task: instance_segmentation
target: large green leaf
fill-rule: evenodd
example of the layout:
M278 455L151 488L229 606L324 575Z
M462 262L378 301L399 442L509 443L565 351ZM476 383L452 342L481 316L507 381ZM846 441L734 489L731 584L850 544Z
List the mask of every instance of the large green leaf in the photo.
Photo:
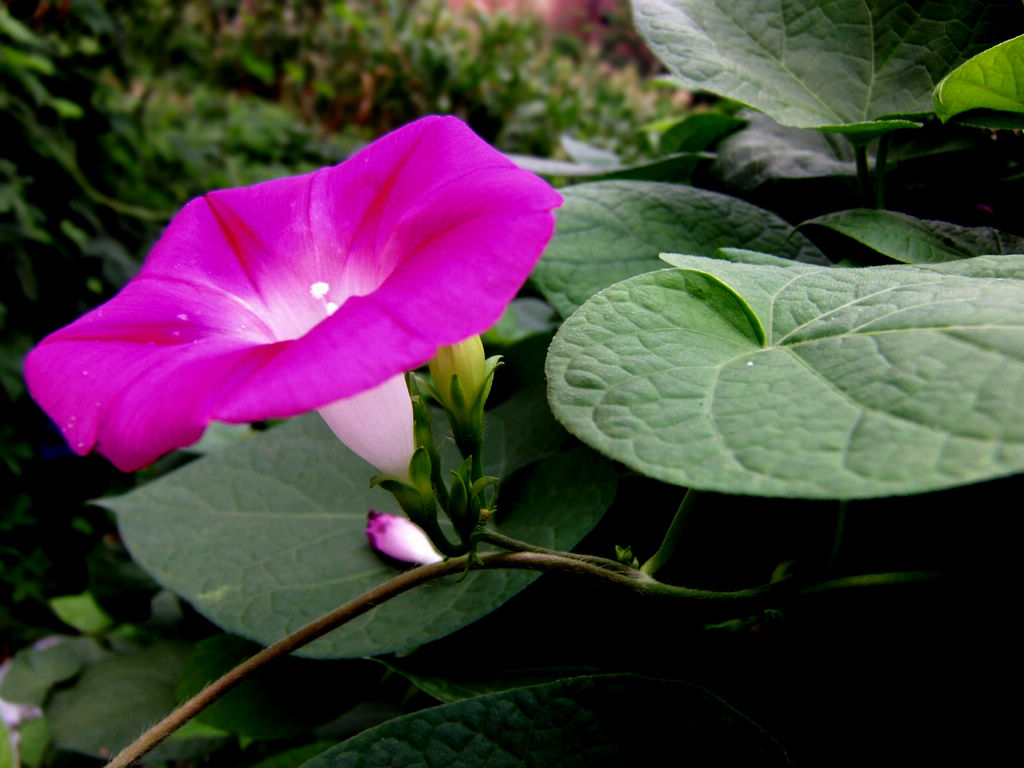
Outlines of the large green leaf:
M697 188L652 182L600 182L573 186L563 191L565 202L559 213L555 236L531 276L549 303L566 317L597 291L623 279L659 268L658 253L679 250L711 256L724 245L769 251L794 258L819 261L824 258L813 244L775 214L736 198Z
M800 127L825 127L857 133L899 128L902 120L873 126L863 124L890 118L929 114L932 110L932 92L937 83L957 65L1024 28L1024 13L1018 0L948 0L909 3L895 0L688 0L634 0L635 23L656 54L686 87L713 92L752 106L784 124Z
M1024 113L1024 34L995 46L975 56L954 70L939 83L934 92L935 112L943 122L958 114L975 109L984 109L1018 113Z
M867 209L855 209L827 214L804 222L799 226L818 225L839 232L896 261L917 264L951 261L981 255L1024 253L1024 238L987 227L964 227L942 221L918 219L909 215L890 211Z
M547 368L551 406L566 426L588 444L645 474L679 485L733 493L812 498L849 498L914 493L1010 474L1024 467L1024 255L983 257L925 267L893 266L853 269L743 264L691 256L665 256L679 270L665 270L629 279L596 295L563 325L551 346Z
M375 470L342 446L314 413L207 456L126 495L102 503L117 512L122 535L134 558L162 584L186 598L202 613L229 632L266 644L385 581L394 571L374 554L363 535L368 509L396 512L391 495L367 485ZM495 571L428 585L395 599L303 650L304 654L325 657L353 657L393 651L437 639L487 614L537 577L523 572ZM569 549L597 523L614 496L615 478L605 461L591 452L578 450L556 456L518 473L502 487L500 531L545 546ZM501 461L523 461L520 449L511 447L501 454ZM505 428L505 436L514 441L513 429Z
M625 676L600 676L576 678L492 694L421 711L377 726L312 759L303 768L409 768L425 766L487 766L491 768L522 768L526 766L558 766L562 768L613 768L639 766L686 766L694 768L729 765L782 766L791 765L778 745L754 723L705 690L688 684Z

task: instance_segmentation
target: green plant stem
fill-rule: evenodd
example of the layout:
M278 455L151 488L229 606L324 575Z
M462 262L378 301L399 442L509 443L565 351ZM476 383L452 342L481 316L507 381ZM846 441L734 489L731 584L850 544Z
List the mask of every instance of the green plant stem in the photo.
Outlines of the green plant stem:
M612 559L597 556L558 551L534 545L485 529L474 533L474 540L489 543L507 550L517 552L527 552L568 558L616 572L632 575L638 573L629 566Z
M591 577L613 586L625 587L641 594L669 596L691 600L694 604L715 605L730 612L743 611L753 613L764 608L768 598L777 596L781 587L789 588L784 582L729 592L706 591L663 584L636 570L623 571L621 564L609 561L618 568L613 569L561 553L523 552L505 552L480 555L475 563L465 556L419 567L403 572L264 649L209 685L139 737L110 761L105 768L127 768L194 717L261 667L310 643L379 605L411 589L441 577L463 573L468 568L487 570L506 569L539 571ZM935 580L932 572L872 574L841 578L802 589L799 594L812 594L850 588Z
M859 189L862 203L866 207L871 207L872 203L872 197L871 192L872 186L868 162L868 154L867 145L863 143L855 143L854 149Z
M798 595L814 595L850 589L857 589L933 583L942 580L943 576L941 572L935 571L907 571L903 572L872 573L843 577L799 588Z
M830 570L835 568L838 562L848 522L848 508L849 502L845 500L840 500L837 515L833 538L832 548L830 554L828 562L828 566Z
M467 556L449 559L440 563L422 566L403 572L264 649L209 685L143 734L107 764L107 768L127 768L207 707L270 661L293 652L379 605L417 586L445 576L463 573L467 568L531 570L590 576L611 585L628 587L643 593L689 597L704 601L750 602L763 596L768 588L762 587L734 592L707 592L663 585L635 571L630 575L565 555L533 552L485 553L474 566Z
M885 209L885 176L889 143L889 134L884 132L879 139L874 171L875 197L875 207L878 209Z
M688 489L673 518L657 552L639 567L642 573L652 576L671 559L690 518L690 513L699 493L693 489Z

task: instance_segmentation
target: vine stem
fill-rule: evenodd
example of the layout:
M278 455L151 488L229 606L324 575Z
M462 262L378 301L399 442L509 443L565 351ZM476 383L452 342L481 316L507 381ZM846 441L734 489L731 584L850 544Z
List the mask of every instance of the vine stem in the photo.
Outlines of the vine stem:
M647 594L669 594L679 597L693 597L705 600L726 599L731 601L761 598L767 588L757 588L735 592L707 592L661 584L634 570L629 574L562 554L533 552L505 552L479 555L476 564L471 563L468 556L452 558L439 563L417 567L403 572L269 646L242 663L192 697L126 747L107 764L106 768L127 768L194 717L261 667L308 644L386 601L427 582L446 576L464 573L467 568L530 570L586 575L611 584L628 587Z
M542 571L587 576L644 594L672 596L706 604L724 604L730 610L763 605L767 597L790 585L783 582L730 592L714 592L664 584L636 570L624 571L615 561L604 561L619 567L614 568L561 553L535 552L503 552L454 558L404 571L353 600L306 625L259 652L210 684L136 739L109 762L105 768L127 768L194 717L261 667L308 644L396 596L435 579L462 573L468 568L487 570L505 569ZM927 573L877 574L835 580L801 592L825 592L837 589L927 580L933 574Z

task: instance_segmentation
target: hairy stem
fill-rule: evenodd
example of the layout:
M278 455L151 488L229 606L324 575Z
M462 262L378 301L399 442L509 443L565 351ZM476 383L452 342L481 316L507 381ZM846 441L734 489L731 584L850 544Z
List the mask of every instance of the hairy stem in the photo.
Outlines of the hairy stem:
M526 552L572 559L611 571L633 576L637 573L633 568L617 561L597 556L558 551L538 546L485 529L474 533L475 540L489 543L507 550L515 552Z
M768 598L787 585L779 583L730 592L717 592L678 587L658 582L649 576L614 561L592 562L565 553L524 551L483 554L473 563L465 556L415 568L401 573L346 604L317 619L251 657L209 685L143 734L108 763L106 768L127 768L194 717L261 667L308 644L377 606L411 589L438 578L462 573L468 568L488 570L504 569L541 571L591 577L610 585L624 587L642 594L688 599L696 604L717 605L730 611L740 610L752 613L765 607ZM842 578L800 590L803 595L849 588L919 582L936 578L932 572L873 574Z

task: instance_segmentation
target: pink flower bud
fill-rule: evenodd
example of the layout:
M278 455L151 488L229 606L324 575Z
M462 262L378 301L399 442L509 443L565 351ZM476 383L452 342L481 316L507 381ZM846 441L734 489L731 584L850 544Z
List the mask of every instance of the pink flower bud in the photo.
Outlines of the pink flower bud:
M441 562L444 557L436 550L423 530L406 518L370 510L368 516L366 534L371 546L384 555L400 561L418 564L429 564Z

